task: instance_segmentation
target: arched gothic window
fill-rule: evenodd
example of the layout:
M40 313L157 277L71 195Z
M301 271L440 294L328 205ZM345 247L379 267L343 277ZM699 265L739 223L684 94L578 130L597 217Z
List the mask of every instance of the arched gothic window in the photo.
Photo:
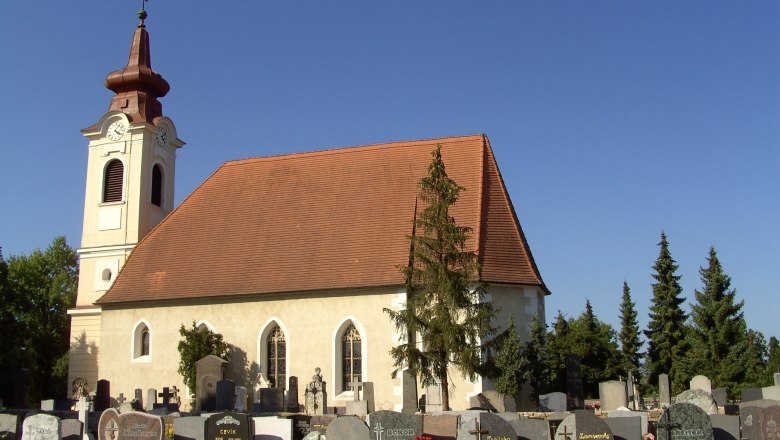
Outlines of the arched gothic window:
M141 333L141 351L140 356L148 356L150 353L150 334L148 328L144 328Z
M163 173L162 168L159 164L155 164L152 169L151 194L151 203L157 206L162 207L163 190Z
M123 175L124 167L122 162L118 159L114 159L109 161L105 169L102 202L106 203L111 202L117 202L122 200L123 190Z
M275 325L273 329L270 330L266 339L267 347L267 369L268 377L271 387L276 388L285 388L286 380L286 342L284 334L279 326Z
M344 331L341 342L342 344L341 350L342 358L342 390L346 391L351 389L350 383L355 382L360 382L362 377L362 365L361 336L354 324L350 324Z

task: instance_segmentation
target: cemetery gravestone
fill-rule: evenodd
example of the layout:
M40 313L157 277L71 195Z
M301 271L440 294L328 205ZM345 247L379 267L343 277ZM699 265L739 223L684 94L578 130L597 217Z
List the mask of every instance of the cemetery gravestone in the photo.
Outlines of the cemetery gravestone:
M75 419L65 419L61 421L61 432L62 440L81 440L83 433L83 426L81 422Z
M22 440L60 440L62 436L60 419L54 416L45 414L35 414L24 419L22 433Z
M611 411L621 407L626 407L628 403L627 399L626 386L626 382L612 380L612 381L603 382L599 384L599 393L601 404L601 409L604 411Z
M509 422L496 414L492 413L482 413L477 420L479 421L477 428L487 439L504 440L516 440L517 436L513 427Z
M150 411L154 409L157 403L157 399L158 393L156 389L152 388L147 390L146 407L146 411Z
M536 419L520 419L516 420L510 420L509 423L513 427L518 440L550 440L550 428L549 424L546 420Z
M719 387L721 388L716 388L712 389L712 393L713 398L718 406L718 407L722 408L726 406L728 402L727 399L727 388Z
M774 400L763 399L740 404L740 415L742 435L742 439L757 440L775 440L778 438L777 433L777 421L780 420L780 406L778 402Z
M568 355L565 360L566 366L567 388L567 409L584 409L584 394L581 373L581 358L576 355Z
M327 408L327 401L326 382L324 382L321 374L321 370L319 367L315 369L315 373L312 378L305 391L305 410L307 414L314 415L324 415Z
M481 408L497 412L516 412L517 410L514 397L508 396L493 390L488 390L471 397L469 400L469 406L472 408Z
M414 414L417 411L418 405L417 382L415 376L408 370L404 370L402 373L402 391L403 395L402 402L402 413Z
M435 416L425 415L423 418L423 436L429 437L433 440L453 440L457 438L458 433L459 417L456 415L441 415Z
M231 411L235 409L235 385L233 381L229 380L219 380L216 385L216 411Z
M615 440L642 440L642 436L641 417L616 417L604 419L612 432Z
M659 374L658 380L659 392L659 396L660 404L661 408L665 408L671 405L671 391L669 378L668 374Z
M306 435L312 431L311 426L311 421L312 417L304 414L296 414L288 417L292 420L293 430L293 440L302 440Z
M649 417L649 413L644 411L617 410L608 412L608 418L630 418L635 417L640 420L640 429L643 434L648 433Z
M53 399L48 399L46 400L41 400L40 405L41 412L42 411L52 411L54 410L55 402Z
M685 391L677 396L676 403L690 403L696 405L708 414L718 414L718 408L716 403L711 394L701 389L690 389L692 390Z
M205 440L205 436L206 418L202 417L180 417L173 420L174 430L174 440Z
M441 391L441 387L439 383L434 383L436 384L426 385L425 406L425 412L428 413L439 411L441 411L443 407L442 404Z
M710 415L712 425L714 440L741 440L740 427L740 418L736 416L716 414L718 415Z
M284 396L284 390L280 388L260 388L259 401L255 403L254 411L257 412L272 413L276 413L285 411Z
M780 401L780 386L771 386L767 387L762 387L762 399L769 399L776 400Z
M316 415L311 417L310 422L310 431L317 431L324 434L327 430L327 426L334 420L336 419L336 415Z
M292 412L298 412L300 408L299 401L299 395L298 378L295 376L290 376L288 380L287 399L287 411Z
M101 412L111 407L110 394L110 381L103 379L97 381L96 393L94 401L94 410L97 412Z
M555 392L539 396L539 410L547 412L562 412L566 411L567 398L565 393L558 392Z
M134 392L134 400L139 408L143 408L143 390L141 389L135 389Z
M741 402L743 403L760 400L764 399L761 388L743 388L741 394Z
M120 414L117 420L118 427L117 436L118 440L135 440L139 439L148 440L162 440L165 433L163 420L161 417L139 412L130 412L132 413Z
M406 414L390 411L379 411L370 414L368 418L368 424L372 438L380 438L384 440L412 440L422 435L422 416Z
M15 440L17 437L17 433L19 433L19 423L17 415L13 414L0 414L0 440Z
M690 381L690 388L691 390L695 389L699 389L704 391L708 393L712 392L711 382L709 378L702 375L698 375L693 377Z
M196 396L198 396L196 402L196 410L209 411L213 411L216 406L216 386L218 381L223 379L225 370L228 362L216 356L209 355L196 362Z
M21 368L16 371L13 382L14 390L14 407L19 408L28 408L29 394L29 372L26 368Z
M665 410L660 419L657 425L657 440L712 440L713 437L712 426L709 415L698 406L690 403L675 403Z
M120 415L115 409L109 408L102 413L99 419L97 432L99 440L116 440L118 437L118 419Z
M773 374L774 385L776 386L780 386L780 373L777 372Z
M556 429L555 440L614 440L614 436L605 421L589 411L581 410L577 410L563 420Z
M351 416L347 416L343 417L338 417L328 424L326 432L326 439L367 439L369 436L369 429L367 425L357 417Z
M292 420L286 418L268 417L256 417L252 419L254 430L254 440L293 440L293 427Z
M248 415L234 412L222 412L210 416L206 422L206 440L252 440L253 435L252 422Z
M246 387L240 386L235 386L235 408L237 412L243 413L247 411L248 391Z

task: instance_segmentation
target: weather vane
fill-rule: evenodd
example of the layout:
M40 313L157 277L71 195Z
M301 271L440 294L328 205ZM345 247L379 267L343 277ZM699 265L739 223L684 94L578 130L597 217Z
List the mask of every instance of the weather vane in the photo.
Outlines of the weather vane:
M149 0L142 0L142 6L140 10L138 11L138 15L139 19L143 22L148 15L145 10L145 2Z

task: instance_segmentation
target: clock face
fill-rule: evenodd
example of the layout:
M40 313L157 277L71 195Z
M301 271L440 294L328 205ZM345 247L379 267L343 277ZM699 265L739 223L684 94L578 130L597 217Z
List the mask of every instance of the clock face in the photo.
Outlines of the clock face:
M158 146L163 147L167 146L168 142L168 134L165 128L159 125L155 130L155 141Z
M118 140L122 138L126 131L126 127L122 121L116 121L111 124L108 129L107 134L108 138L114 141Z

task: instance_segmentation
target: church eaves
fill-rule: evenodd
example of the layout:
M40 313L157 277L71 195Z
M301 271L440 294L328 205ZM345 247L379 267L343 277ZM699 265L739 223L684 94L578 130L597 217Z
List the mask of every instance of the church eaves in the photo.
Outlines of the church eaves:
M419 179L425 175L435 145L442 144L442 154L449 176L466 189L452 209L457 223L473 228L467 248L476 250L482 265L481 278L487 282L538 286L548 293L512 206L487 137L480 135L402 142L231 161L222 165L136 247L111 289L97 303L102 305L163 300L178 300L394 286L405 284L399 268L408 262L409 240Z

